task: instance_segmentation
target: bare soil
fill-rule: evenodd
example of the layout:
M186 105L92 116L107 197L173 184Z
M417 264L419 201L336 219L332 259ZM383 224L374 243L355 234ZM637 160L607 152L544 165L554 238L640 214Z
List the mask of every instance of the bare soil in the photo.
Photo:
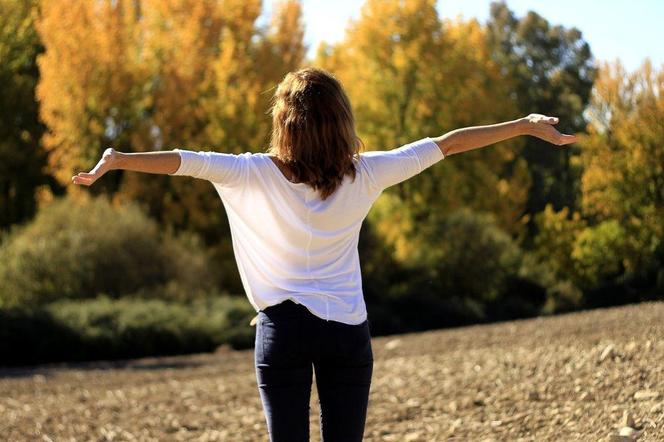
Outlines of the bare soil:
M664 301L574 313L561 316L373 338L375 363L365 437L365 441L605 441L618 434L626 411L634 417L633 428L643 431L638 441L664 441ZM171 441L267 441L267 431L256 383L252 350L238 351L222 349L214 354L143 359L128 361L0 370L0 440L5 441ZM311 401L311 441L320 440L315 381Z

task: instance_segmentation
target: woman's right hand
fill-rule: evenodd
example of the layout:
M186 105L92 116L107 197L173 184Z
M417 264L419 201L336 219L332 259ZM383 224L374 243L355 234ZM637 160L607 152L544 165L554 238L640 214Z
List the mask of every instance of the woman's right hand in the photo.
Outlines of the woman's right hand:
M76 175L72 176L72 182L75 184L90 186L108 171L118 168L118 160L121 153L116 151L112 148L107 148L104 152L101 159L93 169L88 172L80 172Z
M524 128L525 134L531 135L558 146L569 144L577 141L577 137L573 135L562 134L557 130L553 126L559 122L559 118L533 113L521 119L521 123Z

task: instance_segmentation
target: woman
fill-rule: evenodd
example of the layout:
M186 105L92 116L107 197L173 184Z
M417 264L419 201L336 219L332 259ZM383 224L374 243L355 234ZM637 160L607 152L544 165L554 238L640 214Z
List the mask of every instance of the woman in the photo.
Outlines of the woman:
M109 170L120 169L150 173L190 176L210 181L220 196L229 219L234 252L242 282L250 302L258 312L255 348L256 377L271 441L307 441L309 437L309 406L313 372L315 372L321 412L321 430L323 441L362 441L373 367L373 357L368 318L363 296L357 244L361 225L371 206L384 189L416 175L445 157L492 144L519 135L533 135L560 146L576 141L574 136L560 134L553 126L559 119L536 114L504 123L458 129L434 138L426 137L392 150L359 152L361 143L356 133L351 105L340 83L329 73L317 68L306 68L287 74L276 90L271 107L273 127L270 145L266 153L233 154L175 149L167 152L123 153L107 148L98 164L88 173L80 173L72 178L74 183L89 186Z

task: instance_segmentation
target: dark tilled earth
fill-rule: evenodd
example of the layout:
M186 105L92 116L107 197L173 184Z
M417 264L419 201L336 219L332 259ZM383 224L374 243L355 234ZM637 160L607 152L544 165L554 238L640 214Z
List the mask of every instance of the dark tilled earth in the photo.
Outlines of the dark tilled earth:
M664 441L664 302L659 302L487 325L373 338L375 363L365 437L365 441L612 441L624 424L625 412L633 416L635 430L642 432L638 441ZM234 351L222 349L215 354L143 359L123 362L0 370L0 441L181 441L267 441L268 437L257 388L253 363L253 351ZM311 401L311 441L320 440L317 399L314 383Z

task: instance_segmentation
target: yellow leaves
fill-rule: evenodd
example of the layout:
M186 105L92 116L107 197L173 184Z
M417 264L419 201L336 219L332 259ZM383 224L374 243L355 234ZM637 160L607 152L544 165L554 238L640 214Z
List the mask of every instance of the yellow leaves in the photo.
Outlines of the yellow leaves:
M414 248L418 246L412 240L415 229L413 219L406 205L398 198L394 194L383 193L374 204L372 211L368 216L372 221L377 233L385 244L394 251L393 258L398 262L403 263L407 262L412 256Z
M261 0L224 0L220 7L223 13L224 25L229 27L235 35L237 35L239 41L250 41L255 32L255 22L260 14L262 4Z
M409 60L407 47L406 49L404 46L396 46L394 55L393 56L393 64L396 70L402 70L407 67Z
M569 207L563 207L560 211L556 212L551 204L547 204L544 211L537 214L535 218L538 231L538 235L535 239L535 247L534 252L540 261L547 264L562 277L569 279L577 274L577 266L572 254L578 237L586 227L586 223L576 211L569 215Z
M36 27L47 51L38 58L41 77L36 92L41 103L40 114L52 134L44 138L44 147L50 152L49 163L55 176L63 183L69 183L69 178L74 170L88 167L100 151L102 138L105 134L108 119L104 115L110 109L123 107L122 104L131 93L132 84L136 79L132 64L125 61L131 60L129 43L131 36L127 23L133 20L133 9L130 2L104 3L94 2L72 1L64 7L62 2L48 0L41 3L42 11Z
M581 181L583 209L586 213L598 215L603 219L614 217L625 218L636 215L641 209L653 204L661 204L661 185L664 181L664 148L662 144L664 137L664 126L660 123L664 118L664 97L661 92L664 88L664 70L656 72L647 60L640 68L628 74L620 63L603 65L595 85L589 114L591 118L589 134L580 141L584 171Z
M47 51L39 59L41 78L37 93L41 103L41 117L49 128L42 141L48 151L51 171L58 180L68 185L72 172L90 168L107 146L123 151L145 151L178 148L217 150L236 153L251 150L263 150L271 124L265 113L270 96L267 92L288 72L300 66L304 53L300 3L293 0L282 2L275 8L270 29L258 28L256 22L262 7L261 0L161 0L73 1L43 0L38 29ZM218 204L206 183L167 182L167 178L130 173L121 175L122 181L107 179L109 193L118 192L126 198L140 201L163 220L207 232L221 220L209 215ZM187 202L187 211L182 210L183 201Z
M306 49L303 43L305 26L302 19L302 5L297 1L289 0L279 2L276 6L276 10L272 18L268 35L266 37L267 46L272 46L271 52L280 54L279 61L281 65L276 68L276 71L286 73L296 69L304 60Z
M111 136L110 143L125 149L120 143L132 142L131 150L153 150L155 143L200 143L206 134L227 132L212 129L201 130L217 107L204 105L220 100L230 127L248 131L236 137L254 143L256 131L264 136L269 128L263 123L261 128L247 114L260 111L269 98L258 96L288 70L298 68L304 53L302 42L301 7L295 0L277 6L272 27L266 35L256 28L255 22L260 13L261 1L143 0L140 5L130 0L93 2L44 0L38 27L47 52L40 59L42 78L38 92L42 105L42 115L53 135L45 139L48 150L65 150L71 153L52 154L52 166L65 178L72 169L84 166L78 158L93 157L101 150L101 139L109 135L108 127L133 127L132 132L121 139ZM223 146L224 138L209 140ZM155 127L162 141L154 139ZM120 110L115 116L110 113L113 109ZM221 121L213 116L213 125ZM236 113L239 121L232 121Z
M484 28L476 21L441 21L433 0L368 0L364 4L359 18L351 23L343 40L333 45L322 44L318 49L317 63L337 75L345 86L354 108L359 134L365 142L368 150L390 149L425 136L436 136L458 127L492 123L515 117L516 111L497 67L490 59ZM514 160L522 143L511 141L483 152L468 153L457 168L454 160L425 172L426 177L388 191L403 197L397 214L377 209L371 220L379 224L378 232L394 249L395 259L404 259L414 247L409 239L410 224L429 211L445 213L457 207L466 206L495 213L500 226L515 234L524 228L519 221L528 193L530 182L525 164L519 164L509 173L503 173L503 166Z
M447 43L453 47L460 53L464 53L468 57L472 57L477 60L481 60L486 51L485 36L485 32L479 23L476 19L471 19L467 21L458 18L456 19L445 19L443 23L445 30L445 38Z
M25 66L33 55L32 50L26 50L26 42L34 41L34 26L38 13L38 9L35 0L4 0L0 5L0 58L6 71L17 72L21 72L21 68L25 69ZM17 50L20 48L24 50Z
M507 180L503 179L499 179L501 180L498 180L498 184L497 188L498 192L502 196L504 196L508 194L509 190L509 186Z

